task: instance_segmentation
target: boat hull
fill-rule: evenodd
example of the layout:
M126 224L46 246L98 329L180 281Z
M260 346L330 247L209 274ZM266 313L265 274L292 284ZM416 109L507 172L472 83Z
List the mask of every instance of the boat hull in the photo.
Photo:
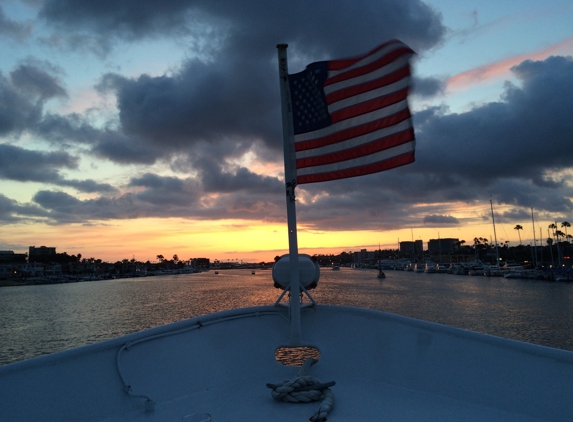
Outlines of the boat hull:
M152 329L104 342L0 367L0 391L4 392L0 406L0 420L5 421L176 421L189 414L203 412L211 414L214 422L266 420L287 421L308 419L319 403L296 405L275 402L265 385L293 377L298 369L279 364L274 357L276 348L289 344L288 308L267 306L220 312ZM491 421L564 421L573 414L573 353L485 335L376 311L356 308L321 305L316 308L303 308L301 317L305 344L319 348L322 357L309 374L324 381L334 381L335 406L328 419L333 421L364 420L413 421L458 420ZM152 398L154 411L145 412L146 399L131 396L124 391L131 385L131 393Z

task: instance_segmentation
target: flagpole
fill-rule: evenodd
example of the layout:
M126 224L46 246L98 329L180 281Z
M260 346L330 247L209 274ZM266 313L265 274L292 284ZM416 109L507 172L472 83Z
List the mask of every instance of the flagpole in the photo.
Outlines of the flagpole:
M289 303L291 328L290 333L290 341L292 345L299 345L302 341L300 313L300 288L297 231L295 198L296 176L296 165L294 149L294 135L292 111L290 96L290 90L288 81L287 44L277 44L280 83L283 137L287 217L289 246L290 268L290 298Z

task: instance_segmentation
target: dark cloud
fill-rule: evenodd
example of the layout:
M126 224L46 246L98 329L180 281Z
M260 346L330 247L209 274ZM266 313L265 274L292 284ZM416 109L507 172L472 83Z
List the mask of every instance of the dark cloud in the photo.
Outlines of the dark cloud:
M283 183L276 178L263 176L254 173L244 167L240 167L234 172L209 172L207 176L203 175L203 181L204 187L207 192L230 192L254 190L261 192L278 192L282 187Z
M456 193L449 199L464 199L469 195L475 198L481 196L477 191L495 193L496 188L503 188L499 180L519 180L528 185L538 186L534 194L524 203L523 188L498 193L505 203L519 203L526 206L533 206L550 192L563 198L565 181L549 177L551 173L569 168L573 159L573 151L570 147L573 131L573 119L569 118L573 104L573 59L564 57L551 57L543 61L534 62L526 61L512 69L521 81L521 86L507 84L502 100L477 107L466 113L443 114L440 109L427 110L415 116L418 143L416 164L410 169L435 180L435 187L443 196L445 192ZM568 204L569 200L561 200L561 206Z
M161 177L151 173L147 173L139 177L131 180L128 186L133 187L141 187L145 189L134 194L135 198L145 203L160 207L189 207L200 200L200 191L196 182L192 179L185 180L174 177Z
M101 197L94 199L84 200L80 200L64 192L41 190L35 194L32 200L48 212L50 224L58 224L81 223L96 220L137 218L145 215L144 211L138 205L131 195L125 195L119 198L113 198Z
M47 3L44 10L45 18L69 25L79 25L86 21L110 31L129 32L133 35L159 31L166 24L165 31L171 31L176 24L165 17L175 13L188 12L190 20L201 16L202 27L210 27L209 39L195 38L196 48L207 53L184 63L180 69L168 75L156 76L142 75L136 78L127 78L117 74L106 74L97 87L102 91L112 91L116 94L121 126L126 136L135 137L149 147L161 146L161 151L172 152L188 149L199 141L220 142L226 139L261 141L279 151L281 143L280 113L275 44L279 42L291 42L290 52L293 72L308 64L307 60L343 57L367 51L377 44L394 37L402 38L415 48L426 49L439 42L445 31L437 13L417 0L376 2L364 0L340 10L323 1L312 3L292 2L286 7L282 2L271 1L263 8L256 4L230 2L189 2L169 1L153 14L148 7L128 1L101 4L96 7L91 2L76 2L72 5L54 0ZM420 79L420 96L441 90L437 80ZM225 34L212 40L219 27ZM181 19L181 26L190 22ZM213 45L208 51L203 45ZM83 17L78 20L74 17L78 14Z
M86 51L102 59L106 58L109 53L113 50L113 39L104 33L80 33L64 31L56 31L47 37L39 37L39 42L46 47L55 50L60 50L76 52L81 52Z
M448 114L447 110L439 107L422 111L415 116L418 139L417 160L414 164L387 172L328 184L305 185L299 188L298 221L310 230L334 230L355 229L384 230L398 227L447 226L460 223L454 218L440 213L440 205L424 209L426 218L417 217L407 211L412 204L458 201L474 204L490 195L499 203L513 205L515 211L503 217L522 223L525 213L517 210L534 206L537 210L565 214L573 208L569 198L573 196L568 179L551 176L547 171L568 168L566 161L552 156L570 154L565 147L567 135L573 133L567 120L560 120L559 115L566 117L570 59L552 58L543 62L525 63L519 68L522 86L508 85L501 101L485 105L462 114ZM193 178L183 179L146 174L132 180L129 185L133 192L114 198L101 197L97 199L82 201L43 192L35 198L37 204L45 208L54 222L81 221L93 219L178 216L199 219L242 218L280 221L284 219L284 189L280 180L256 174L244 167L229 164L234 157L240 157L253 150L253 144L245 139L225 139L215 142L197 139L178 155L176 171L196 173ZM102 131L93 131L77 117L66 119L52 119L50 133L75 134L86 143L93 143L95 151L103 145ZM138 144L130 137L117 132L107 131L118 139L110 144L125 151L126 162L137 162L137 146L149 146L151 151L160 146L148 138ZM540 132L534 125L545 125L545 131L552 131L553 119L544 111L535 114L541 119L531 123L531 112L541 107L549 107L564 133L554 133L553 142L541 145L536 138ZM528 126L532 134L516 146L508 132L521 125ZM256 150L266 157L271 150L261 144ZM176 151L177 145L165 144L164 151ZM536 153L543 148L551 149L551 153ZM538 100L540 94L547 94L543 101ZM206 194L216 195L206 202ZM118 156L108 152L106 157Z
M53 73L56 69L48 62L41 62L29 57L26 62L21 64L14 69L6 79L0 72L0 135L18 134L25 130L33 129L41 120L45 101L55 97L67 97L66 91L57 77Z
M32 31L32 26L29 22L25 23L18 22L10 19L5 14L3 9L0 4L0 36L4 36L9 38L15 41L20 42L27 40L30 36Z
M0 193L0 221L7 223L17 222L18 218L14 215L17 213L18 206L15 200L13 200Z
M140 177L134 178L131 180L128 186L133 186L149 188L160 190L170 190L181 191L184 186L184 181L180 179L173 177L161 177L157 175L150 173L146 173Z
M78 163L78 159L65 152L43 152L28 150L14 146L5 144L0 144L0 177L9 180L47 182L60 180L58 170L64 168L73 169L77 168Z
M114 130L105 130L99 132L91 150L99 156L121 164L137 163L138 164L151 164L155 163L157 159L166 156L171 155L172 151L168 148L161 148L161 145L153 146L149 146L143 143L136 137L126 136L123 132Z
M212 2L168 0L159 6L153 2L138 2L127 0L101 2L48 0L43 5L40 15L57 30L50 40L56 45L65 36L71 38L79 36L93 37L103 33L108 43L115 39L131 40L162 35L185 34L196 59L190 59L169 75L129 78L116 74L106 74L97 86L100 91L112 91L116 94L120 123L118 130L94 130L75 116L46 116L37 126L39 133L54 142L72 142L91 143L93 153L116 162L147 164L182 153L195 154L193 150L200 142L220 143L230 140L250 143L262 141L276 151L281 151L281 137L275 43L290 42L293 67L307 65L307 56L315 60L352 55L365 51L390 38L400 37L417 49L425 49L437 44L445 32L440 15L418 0L376 2L364 0L340 10L323 1L310 5L301 1L286 5L278 1L271 1L262 8L258 3ZM427 92L431 83L421 82Z
M7 224L34 221L44 221L44 220L48 213L44 209L32 204L21 204L11 199L0 193L0 222Z
M434 77L428 77L424 78L420 77L414 77L413 79L411 92L412 94L422 98L427 97L431 97L443 94L445 89L445 80Z
M573 134L573 120L568 117L573 106L573 62L571 58L553 57L538 62L524 62L513 69L520 80L520 86L508 84L500 101L483 105L465 113L449 113L445 107L435 107L415 113L414 120L417 138L416 162L401 168L360 178L344 180L329 184L304 185L300 188L316 199L299 207L299 221L315 228L333 230L337 227L375 227L376 223L385 228L431 226L449 226L460 223L444 212L443 205L451 202L472 205L487 203L490 195L497 204L512 205L514 210L535 208L537 213L541 211L565 217L573 211L573 192L571 177L567 171L573 161L573 150L569 147ZM525 212L513 212L505 217L521 223ZM423 212L425 218L415 217ZM418 204L436 204L423 207ZM415 212L410 207L416 205Z
M441 227L446 226L459 225L459 220L453 216L443 215L428 215L423 218L424 224L429 225L436 225Z
M246 195L242 192L238 193L220 194L212 198L205 197L202 193L200 186L194 179L179 179L171 177L160 177L151 173L132 179L129 186L135 190L116 197L102 196L93 199L81 200L65 192L43 190L36 193L33 198L34 203L43 210L50 224L83 223L96 220L125 219L152 217L168 218L175 217L199 220L242 219L262 221L284 221L284 197L279 193L270 197L265 191Z
M161 157L171 155L173 151L169 148L162 148L160 143L156 146L143 144L136 136L127 136L123 131L115 129L100 129L93 127L84 116L74 113L64 116L47 113L41 121L36 124L34 132L55 145L64 146L79 144L90 147L92 153L98 156L120 164L132 163L143 164L152 164Z
M192 57L162 76L141 75L128 77L117 72L101 76L97 90L116 95L118 120L93 119L88 113L62 115L44 111L46 101L68 95L55 67L32 60L23 62L5 77L0 74L0 135L16 137L23 132L48 142L57 152L36 152L0 144L0 177L11 180L40 181L102 195L85 201L63 192L44 190L37 193L28 211L55 224L141 217L181 217L197 219L237 218L284 222L284 187L282 181L247 166L245 156L256 162L282 163L282 140L275 43L288 42L290 72L297 72L311 61L349 56L366 51L389 38L400 38L421 54L442 42L445 32L440 15L419 0L362 0L335 6L325 0L314 2L269 0L262 8L261 3L224 0L216 2L169 0L161 2L125 0L45 0L40 13L54 32L42 41L55 48L89 49L102 57L120 42L161 37L182 37ZM573 67L571 58L555 57L539 62L526 61L513 68L520 84L507 84L499 101L481 105L465 113L450 113L445 105L418 111L414 117L417 140L416 163L373 176L297 187L299 221L308 230L386 229L460 224L442 204L450 202L472 204L486 202L490 194L496 202L513 207L503 218L518 219L527 214L519 211L533 207L547 213L565 214L572 211L571 177L559 171L569 169L572 161L573 120L569 115L573 105ZM91 180L73 180L62 177L62 170L76 168L78 159L68 152L80 149L93 157L131 166L134 176L120 195L111 185ZM414 77L413 94L425 98L443 94L444 82L434 77ZM23 206L0 197L6 219L24 215ZM168 177L151 174L144 166L164 162L177 176Z
M235 157L240 157L249 152L259 152L261 148L252 148L252 144L245 142L234 142L228 141L218 144L200 143L188 159L190 168L197 170L199 180L201 180L203 188L207 193L225 193L236 192L269 193L278 192L282 189L283 183L275 177L270 177L263 175L257 174L242 166L228 164L228 161Z
M56 97L60 97L67 98L67 91L62 86L58 78L33 65L27 64L22 64L10 73L10 77L12 84L23 92L31 93L35 97L45 100Z
M62 151L54 152L43 152L28 150L14 146L5 144L0 144L0 179L12 180L16 181L25 182L30 181L44 183L50 183L56 185L73 187L79 191L91 193L96 192L116 192L115 188L108 184L104 184L98 183L92 180L72 180L62 177L60 173L61 169L76 169L78 165L78 158Z
M44 139L56 144L92 144L96 143L100 136L101 131L93 127L88 120L81 115L76 113L69 114L64 116L51 113L46 113L41 121L34 127L34 132L39 135Z
M101 1L95 2L87 0L46 0L39 15L55 28L81 34L105 34L107 38L131 40L161 36L186 35L192 37L198 49L209 43L220 44L225 43L241 54L262 53L261 46L283 42L296 43L308 53L318 47L331 53L356 54L355 48L372 48L365 40L376 39L375 43L396 37L403 39L417 49L425 49L434 45L444 36L445 30L441 23L441 17L430 7L418 0L388 0L384 1L360 0L334 7L331 2L320 0L310 3L300 0L295 0L286 4L280 0L271 0L262 5L258 2L240 2L225 0L214 2L197 0L193 1L171 0L162 1L160 6L152 0L138 1L133 0Z
M111 1L105 0L94 2L87 0L46 0L39 15L56 26L79 30L88 30L94 33L102 32L111 35L130 39L134 39L161 34L168 35L175 31L180 30L186 26L186 12L191 6L191 2L177 0L163 1L160 8L155 1Z
M19 133L33 125L40 120L42 111L42 105L31 101L15 88L9 80L0 73L0 135L7 135L13 133Z
M62 180L58 183L54 183L61 186L67 186L72 187L81 192L90 193L112 193L117 192L117 189L111 185L107 183L99 183L93 180L74 180Z
M275 73L269 65L262 69L252 66L247 62L242 63L231 61L224 66L208 66L196 59L186 63L178 74L171 76L152 77L144 75L134 80L110 74L103 78L100 89L113 89L116 93L121 125L126 134L139 138L150 145L161 145L163 149L180 150L188 148L198 141L221 141L228 138L274 138L275 143L280 132L279 126L278 102L272 100L278 98L278 84L274 79ZM276 129L270 131L269 115L275 123ZM228 72L230 68L240 69L239 73Z

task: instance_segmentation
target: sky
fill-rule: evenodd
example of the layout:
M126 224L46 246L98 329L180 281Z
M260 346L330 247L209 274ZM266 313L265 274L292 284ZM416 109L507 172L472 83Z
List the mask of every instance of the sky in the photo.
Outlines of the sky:
M409 165L369 176L297 186L298 245L301 253L334 253L397 247L399 241L457 238L471 245L475 236L494 240L491 207L495 215L497 241L516 245L547 237L548 224L573 220L573 4L568 0L481 1L449 0L258 1L132 0L0 0L0 249L27 253L29 246L51 246L62 252L113 261L129 258L154 261L157 255L241 261L268 261L288 251L278 71L276 44L288 43L289 73L298 72L311 62L359 55L390 39L398 38L417 52L413 62L414 81L410 101L416 137L416 161Z

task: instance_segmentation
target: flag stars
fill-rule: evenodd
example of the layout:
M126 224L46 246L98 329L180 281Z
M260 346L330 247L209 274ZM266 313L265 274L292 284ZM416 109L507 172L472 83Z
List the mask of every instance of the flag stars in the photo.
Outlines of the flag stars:
M330 122L330 117L322 89L322 79L315 77L314 72L307 70L298 74L289 76L291 88L291 98L293 102L293 120L295 133L302 133L318 129L327 126Z

